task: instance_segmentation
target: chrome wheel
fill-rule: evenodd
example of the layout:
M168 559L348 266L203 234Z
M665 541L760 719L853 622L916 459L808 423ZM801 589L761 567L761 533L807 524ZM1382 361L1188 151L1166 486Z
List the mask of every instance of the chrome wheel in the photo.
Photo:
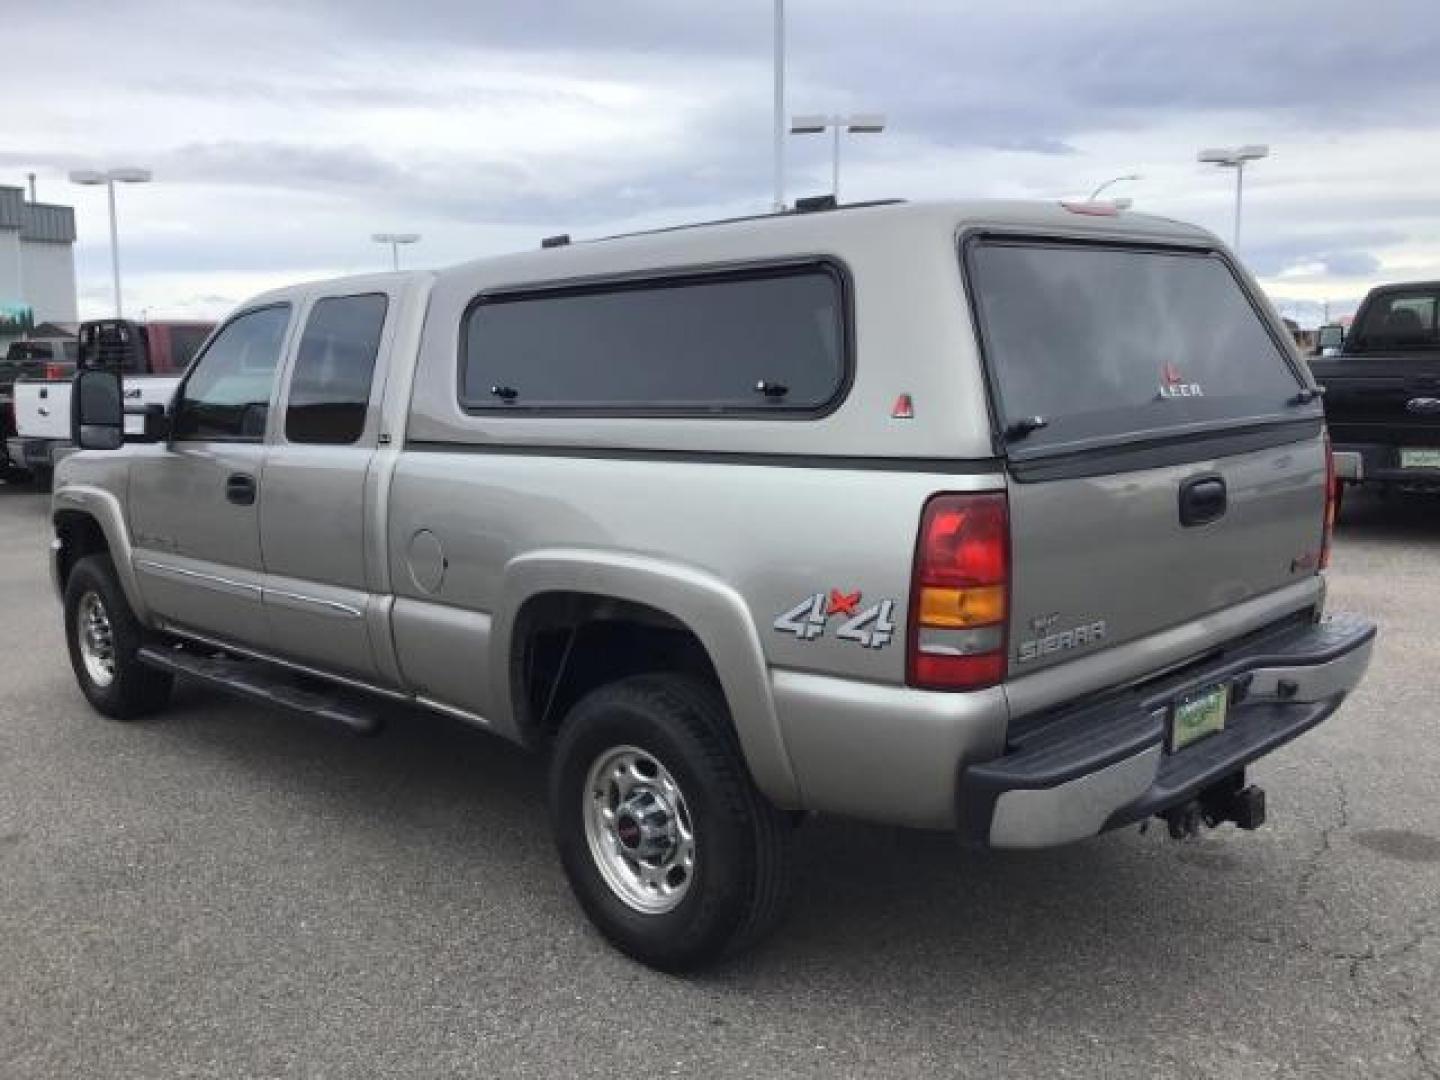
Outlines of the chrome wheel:
M672 776L654 755L630 745L608 749L591 765L586 782L584 810L586 840L592 857L610 890L632 909L647 914L661 914L677 908L688 892L695 870L695 841L693 825L683 793Z
M77 608L76 629L80 654L87 674L92 683L99 688L108 687L115 679L115 651L112 627L102 599L98 593L91 591L83 595Z

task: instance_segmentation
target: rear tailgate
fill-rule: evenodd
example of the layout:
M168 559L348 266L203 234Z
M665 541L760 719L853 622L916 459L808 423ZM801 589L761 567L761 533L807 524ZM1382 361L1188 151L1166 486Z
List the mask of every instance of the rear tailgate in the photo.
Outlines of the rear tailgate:
M1320 406L1300 393L1306 384L1274 324L1225 259L1210 251L988 236L969 241L965 256L997 414L1009 459L1012 566L1009 671L1011 679L1102 652L1272 592L1316 572L1322 537L1325 461Z
M20 380L14 385L15 419L17 435L27 439L68 440L70 433L70 399L71 383L67 381L32 381Z
M1325 389L1325 410L1332 437L1337 444L1369 444L1430 447L1440 446L1440 351L1402 356L1344 356L1313 361L1311 367L1316 378Z

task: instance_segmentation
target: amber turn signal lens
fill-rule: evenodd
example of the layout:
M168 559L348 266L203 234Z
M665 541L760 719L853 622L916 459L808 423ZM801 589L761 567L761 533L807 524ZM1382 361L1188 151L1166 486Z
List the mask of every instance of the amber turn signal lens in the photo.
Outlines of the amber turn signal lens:
M967 627L1000 623L1005 617L1005 589L1003 585L990 585L962 589L925 587L920 590L920 625L930 627Z

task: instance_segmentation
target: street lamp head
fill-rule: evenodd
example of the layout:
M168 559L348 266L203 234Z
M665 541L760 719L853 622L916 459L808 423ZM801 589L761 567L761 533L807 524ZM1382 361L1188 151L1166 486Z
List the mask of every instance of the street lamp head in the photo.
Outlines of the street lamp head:
M1197 154L1197 161L1204 163L1211 163L1226 167L1237 167L1248 161L1261 160L1269 155L1269 146L1262 144L1248 144L1235 148L1214 148L1202 150Z
M1233 166L1237 161L1235 153L1227 149L1217 148L1201 150L1197 155L1197 161L1204 163L1211 163L1224 166Z
M377 233L372 235L372 241L381 243L402 244L417 243L421 238L419 233Z
M851 133L879 133L885 131L886 119L883 114L857 114L849 117L847 121L847 130Z
M816 114L794 115L791 120L790 133L795 134L804 134L823 133L831 125L832 121L830 117Z
M69 171L69 178L71 182L83 185L101 185L112 182L133 183L142 183L151 181L153 177L151 170L137 167L121 167L103 171L87 169Z

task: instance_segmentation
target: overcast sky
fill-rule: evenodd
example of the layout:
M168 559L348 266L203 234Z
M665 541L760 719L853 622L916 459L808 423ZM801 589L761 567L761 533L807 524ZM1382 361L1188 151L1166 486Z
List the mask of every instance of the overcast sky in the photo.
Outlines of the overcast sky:
M384 267L389 255L368 239L377 230L422 232L406 262L431 267L535 244L550 232L584 235L767 209L771 199L771 0L286 0L149 0L6 0L0 71L0 184L37 172L41 199L76 205L82 315L106 314L110 299L104 189L68 186L66 168L129 164L153 167L156 182L119 191L127 307L161 314L220 314L252 293L281 283ZM1143 173L1143 180L1114 187L1142 209L1200 223L1229 237L1234 174L1194 163L1200 146L1268 142L1273 156L1246 173L1244 255L1284 311L1314 323L1326 298L1343 310L1376 281L1440 276L1440 17L1430 0L789 0L789 111L884 111L889 130L845 144L842 198L987 196L1076 197L1115 174ZM787 145L790 197L829 190L829 142L797 135Z

